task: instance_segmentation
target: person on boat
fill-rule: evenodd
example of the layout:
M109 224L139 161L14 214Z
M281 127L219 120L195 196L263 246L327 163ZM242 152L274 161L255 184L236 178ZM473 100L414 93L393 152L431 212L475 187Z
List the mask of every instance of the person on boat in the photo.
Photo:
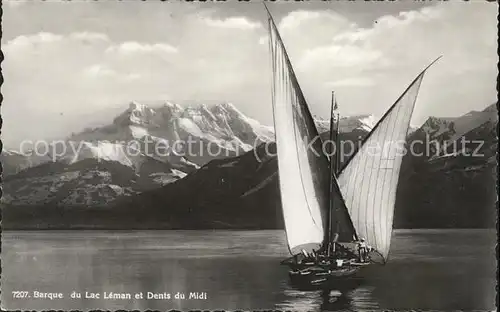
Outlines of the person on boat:
M367 260L367 256L369 251L368 248L369 248L367 244L366 243L364 238L361 238L359 242L358 240L357 246L358 244L358 253L360 262L366 262Z

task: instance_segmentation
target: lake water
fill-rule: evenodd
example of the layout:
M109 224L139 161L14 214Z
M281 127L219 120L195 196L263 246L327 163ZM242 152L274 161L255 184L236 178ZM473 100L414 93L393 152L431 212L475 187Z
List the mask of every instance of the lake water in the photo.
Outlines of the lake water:
M385 266L375 265L362 272L363 282L355 288L341 295L337 292L326 293L297 291L290 287L286 267L280 266L278 262L288 255L283 231L149 231L127 232L79 231L2 232L2 308L10 310L75 309L136 310L247 309L268 309L317 311L353 310L358 311L418 309L425 310L493 310L495 306L496 264L495 256L496 232L487 230L399 230L394 232L389 262ZM47 293L62 293L63 299L34 299L35 291ZM104 292L129 293L133 299L103 299ZM171 299L147 299L147 292L170 295ZM188 299L190 292L206 293L207 299ZM101 294L99 299L84 298L85 292ZM16 296L30 296L30 298L13 298L13 291L22 291ZM83 298L70 298L73 291L81 293ZM185 299L175 298L175 293L185 293ZM143 299L134 299L135 294L143 292Z

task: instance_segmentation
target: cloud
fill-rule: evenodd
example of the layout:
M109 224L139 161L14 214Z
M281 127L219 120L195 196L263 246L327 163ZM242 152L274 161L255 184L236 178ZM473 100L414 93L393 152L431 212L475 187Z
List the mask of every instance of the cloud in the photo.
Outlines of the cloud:
M330 87L342 87L346 86L353 87L361 87L372 86L376 83L372 79L365 77L354 77L352 78L348 78L334 81L330 82L327 82L326 85Z
M94 64L82 70L82 74L88 79L113 79L117 81L129 81L141 79L142 75L138 73L133 73L131 72L127 73L123 72L121 73L113 69L106 65L100 64Z
M279 27L282 31L287 29L288 28L295 28L300 26L303 22L317 19L321 16L321 12L317 12L301 10L299 11L295 11L290 13L282 19L279 23ZM328 17L330 16L328 15L324 15Z
M383 53L381 51L372 49L365 49L352 45L353 46L345 45L331 45L311 49L305 51L298 65L300 67L308 69L327 64L332 67L350 67L348 68L370 65L380 61L383 57Z
M4 3L7 7L12 8L18 7L26 3L26 1L18 0L7 0L3 1L3 5Z
M24 52L22 51L37 49L37 45L58 42L62 40L63 36L51 33L45 32L40 32L33 35L22 35L15 38L7 42L3 47L4 52L7 53Z
M333 11L316 11L299 10L291 12L280 20L277 24L278 28L287 48L289 54L296 55L302 55L317 47L327 46L332 43L332 38L337 35L350 30L356 25L353 22Z
M108 36L106 34L93 32L75 32L77 33L73 33L68 36L72 39L76 40L80 40L86 42L109 42L110 40Z
M262 26L259 22L252 21L247 18L239 16L240 17L231 17L224 19L214 19L210 17L205 17L203 20L208 26L220 28L225 28L245 30L250 30L258 28Z
M290 44L293 51L290 55L306 95L311 103L322 103L323 111L327 111L329 89L335 88L340 97L349 99L349 106L344 108L347 114L366 113L367 107L380 117L385 110L400 94L417 74L429 63L439 55L445 56L426 75L422 87L414 122L420 123L429 115L445 116L461 114L471 110L476 105L487 105L495 100L496 54L496 30L493 26L495 17L490 4L454 3L441 3L423 9L382 16L370 27L363 27L337 18L334 12L331 18L326 18L327 13L304 12L291 14L280 23L294 28L291 36L296 40ZM320 36L308 36L307 46L300 42L300 36L306 36L311 24L318 29L328 29L329 38ZM319 19L323 20L323 28L317 27ZM333 21L337 28L325 26ZM457 92L458 85L462 88L462 92ZM284 35L285 45L289 42ZM352 88L355 84L360 88Z
M136 100L165 100L202 102L232 101L244 112L268 124L272 123L270 88L271 73L266 30L261 21L252 18L242 11L189 9L185 6L153 16L154 6L144 6L143 19L126 20L114 10L97 10L99 5L86 5L89 11L67 11L72 24L62 31L59 24L42 32L33 32L5 27L6 35L2 47L5 57L2 67L5 80L2 90L5 104L2 108L5 131L3 139L7 143L26 138L55 137L82 129L89 120L80 116ZM306 5L300 10L287 13L277 22L299 81L314 114L327 116L329 108L331 90L335 89L343 115L371 113L381 116L424 66L440 54L445 56L425 76L415 114L444 116L462 113L485 106L496 99L496 14L492 8L497 4L471 3L441 3L417 10L382 16L375 23L359 25L349 18L331 10L313 11ZM28 22L34 17L47 23L47 10L23 12L28 6L22 6L12 10L5 10L4 14L21 14ZM34 126L26 127L17 119L22 110L24 122ZM111 121L114 116L110 115L101 119ZM98 26L96 20L107 21ZM62 111L65 120L58 119ZM88 16L99 17L89 21Z
M6 80L3 90L6 102L16 102L26 110L43 114L64 111L68 117L82 110L90 110L108 101L107 105L115 105L119 102L126 101L139 95L143 97L156 92L148 86L140 87L140 92L132 85L138 81L145 85L150 83L147 78L155 75L154 69L165 72L167 68L150 57L152 53L162 55L175 53L176 49L165 43L142 44L134 41L115 43L106 34L86 31L70 33L66 35L43 32L31 35L21 35L5 43L3 47L6 61L2 64ZM116 56L131 56L124 58Z
M314 23L318 24L318 23L330 25L341 25L345 26L351 24L348 19L333 11L316 11L298 10L290 13L283 18L281 20L278 24L278 28L279 28L281 32L294 31L301 27L305 27L309 24Z
M86 75L92 78L96 77L100 77L105 76L103 77L110 76L114 76L118 74L113 70L104 65L99 64L95 64L83 70L84 75Z
M125 55L129 55L139 53L174 53L178 52L178 49L168 44L162 43L157 43L151 44L141 43L133 41L129 41L120 44L116 46L111 46L105 51L108 53L119 53Z

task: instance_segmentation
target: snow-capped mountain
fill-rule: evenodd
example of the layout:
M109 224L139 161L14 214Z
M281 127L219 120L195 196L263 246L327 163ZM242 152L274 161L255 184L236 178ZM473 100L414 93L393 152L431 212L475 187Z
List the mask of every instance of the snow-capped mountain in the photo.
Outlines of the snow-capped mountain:
M73 134L66 138L65 146L55 143L47 155L37 156L32 152L17 153L10 151L3 151L1 157L4 167L4 176L47 162L53 161L71 164L86 159L100 159L119 162L137 171L146 156L174 165L179 172L188 173L207 163L213 159L231 157L247 152L262 143L274 141L274 129L246 116L233 105L227 102L209 107L205 105L184 108L177 104L166 101L163 105L152 107L136 102L131 102L126 110L122 112L108 125L86 129L79 133ZM372 115L341 117L340 132L345 133L358 131L366 132L372 129L376 121ZM316 124L320 133L329 132L329 121L317 117Z
M494 122L498 121L498 115L496 111L496 104L492 104L482 111L471 111L468 113L459 117L445 118L434 118L434 120L429 120L431 125L426 124L421 128L427 132L434 132L433 137L437 137L447 131L449 132L450 140L454 140L483 124L489 121Z
M183 108L174 103L166 102L161 106L153 108L133 101L126 110L121 113L108 125L88 129L68 137L63 144L56 142L50 146L49 153L39 157L32 152L18 153L10 151L3 151L1 157L4 167L4 175L9 175L40 164L52 161L72 164L87 159L97 159L116 162L132 168L137 171L146 158L152 158L171 165L184 174L191 172L212 159L233 156L251 150L253 146L273 139L273 130L246 116L228 102L210 107L204 106Z
M377 120L374 115L355 115L353 116L344 116L340 118L339 129L339 133L348 133L356 131L370 132L376 124ZM330 132L330 120L315 116L315 122L319 133Z
M274 140L274 129L246 116L233 105L229 103L223 103L212 106L202 105L184 108L177 104L167 101L163 105L152 108L136 102L131 102L128 109L116 117L110 125L87 130L71 136L68 140L74 146L78 146L57 159L69 164L89 158L115 161L138 170L145 157L153 158L161 162L167 163L179 172L178 177L182 177L212 160L237 156L249 151L265 142L270 142ZM372 129L375 123L375 118L370 115L342 117L340 124L340 131L347 134L352 133L367 133ZM320 133L329 131L329 122L318 118L316 122Z
M498 116L496 104L493 104L481 111L472 111L464 115L457 117L429 117L421 127L410 136L410 140L418 139L427 142L435 142L428 145L431 150L431 159L452 153L461 153L455 148L458 140L465 137L469 132L473 131L479 127L486 124L496 124L498 121Z
M118 197L159 187L176 181L198 169L199 165L214 159L242 154L253 148L254 144L271 141L273 137L272 128L264 126L243 114L231 104L225 103L210 107L204 106L182 108L175 103L165 102L163 106L152 108L133 101L126 110L121 113L108 125L85 130L67 138L65 142L56 142L50 146L50 152L36 163L31 160L31 156L7 151L3 152L5 178L3 202L16 205L41 205L48 204L85 206L106 205ZM114 168L115 176L120 170L126 179L119 179L120 183L110 183L108 166ZM72 190L64 199L59 194L63 190ZM9 178L8 173L15 174Z
M420 129L429 135L431 139L435 139L444 138L453 141L477 127L489 121L494 122L498 121L498 115L496 111L496 104L492 104L482 111L472 111L464 115L457 117L431 117L422 125Z
M267 142L273 139L273 128L262 125L257 121L246 116L230 103L224 103L209 107L205 105L183 108L177 104L170 102L165 102L163 106L152 108L136 102L132 102L127 110L115 118L112 124L102 127L87 130L71 136L69 140L78 142L83 141L88 142L107 141L120 144L131 142L138 142L143 153L149 148L147 155L153 154L160 159L172 163L190 163L202 165L215 158L221 158L238 155L251 149L262 142Z

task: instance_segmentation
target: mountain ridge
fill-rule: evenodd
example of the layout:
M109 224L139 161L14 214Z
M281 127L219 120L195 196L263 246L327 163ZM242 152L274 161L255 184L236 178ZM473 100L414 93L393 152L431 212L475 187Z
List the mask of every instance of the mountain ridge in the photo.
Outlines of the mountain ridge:
M143 218L145 227L176 228L273 228L282 226L277 179L277 167L275 158L262 156L264 145L273 149L274 143L270 140L262 141L255 150L248 150L228 157L214 158L198 166L186 158L168 159L150 157L141 152L131 163L120 161L113 155L112 140L93 142L89 140L82 144L88 149L87 154L71 162L63 157L57 161L28 168L4 178L4 196L1 201L5 208L7 226L22 227L31 227L30 222L41 222L47 226L72 228L72 218L78 215L85 219L84 227L105 227L135 226L131 216ZM421 128L409 134L409 142L421 139L437 139L441 142L457 138L457 128L468 130L461 137L485 140L484 157L475 159L453 154L439 158L426 157L404 158L401 177L404 185L398 190L404 198L420 205L425 209L396 208L418 221L413 223L398 215L397 226L421 226L436 207L428 202L442 202L442 217L448 213L452 202L469 216L471 210L460 203L468 201L460 193L460 183L467 186L476 196L489 199L482 204L491 205L489 183L493 182L491 175L496 164L497 133L498 117L486 118L483 113L496 114L496 106L489 106L484 111L472 113L476 122L472 128L469 115L464 127L449 126L453 121L430 117ZM238 128L246 118L238 111L233 111L234 106L221 105L217 108L202 106L197 109L184 110L172 103L160 111L163 115L157 116L146 107L139 107L135 104L114 119L112 124L127 130L126 135L144 138L144 130L162 129L162 124L174 118L186 118L200 130L217 139L241 136L240 143L256 134L256 124ZM351 126L350 131L341 131L341 140L359 141L368 133L366 121L351 119L346 125ZM459 213L456 219L447 223L439 218L432 226L466 226L467 222ZM447 187L443 192L449 196L443 196L424 186L427 180ZM110 153L101 153L99 160L95 158L96 152L92 147L107 143ZM488 224L488 219L470 223L476 228ZM174 127L166 127L172 130L172 135L182 133ZM101 126L96 132L100 135L107 133ZM318 129L326 125L325 120L319 120ZM87 135L96 133L93 129L81 132ZM262 157L262 161L256 162L255 155ZM483 189L476 187L486 183L487 187ZM26 216L37 215L32 221ZM445 204L439 197L449 200ZM422 209L421 215L414 212ZM200 133L193 132L199 139Z
M73 133L62 140L58 141L49 146L54 152L39 156L31 150L22 151L2 150L0 158L4 163L4 175L9 175L49 161L61 161L69 163L87 158L103 157L108 160L116 161L133 166L133 160L124 156L122 151L127 143L132 142L144 149L148 145L161 147L162 151L168 149L172 142L193 142L193 149L202 151L201 155L197 155L190 157L175 157L173 150L167 151L170 155L156 158L165 162L170 162L181 166L195 167L205 164L215 158L221 158L239 155L250 150L264 142L274 141L274 131L273 127L262 124L256 120L246 116L231 103L221 103L209 106L200 104L195 107L189 106L184 107L169 101L164 101L162 105L151 106L132 101L127 109L123 111L113 118L111 123L92 128L87 128L77 133ZM341 117L340 132L351 132L357 129L368 130L373 126L374 116L366 115L347 116ZM321 118L316 118L316 123L320 132L328 131L330 122ZM180 149L177 154L187 154L185 149ZM62 147L60 142L65 142L66 146ZM212 152L205 147L212 146ZM219 156L210 156L218 152Z

